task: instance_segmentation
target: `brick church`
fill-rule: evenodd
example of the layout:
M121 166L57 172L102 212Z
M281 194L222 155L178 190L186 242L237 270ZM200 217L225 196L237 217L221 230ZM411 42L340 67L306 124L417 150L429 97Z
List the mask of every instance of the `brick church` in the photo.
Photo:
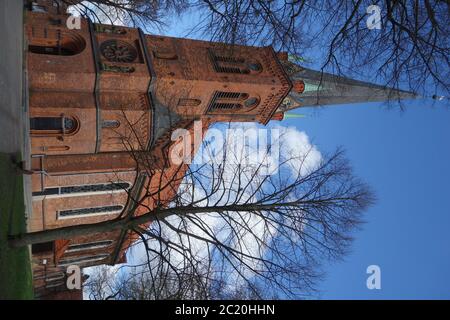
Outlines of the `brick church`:
M31 148L32 193L33 199L29 231L38 231L78 224L86 224L109 220L125 215L140 215L156 204L150 197L143 205L129 199L138 199L143 188L178 172L166 157L172 145L171 134L177 127L192 130L194 121L201 119L204 131L214 122L249 121L266 124L271 120L282 120L286 111L297 107L371 101L385 101L391 93L401 98L412 98L411 93L389 90L380 86L305 69L289 61L286 53L276 53L272 47L229 46L219 43L144 34L140 29L92 23L86 19L81 19L80 28L71 29L67 27L67 7L56 0L38 0L29 4L25 19ZM84 267L125 262L127 248L139 238L130 231L116 230L87 236L58 240L32 246L35 293L37 298L81 298L81 291L68 292L65 287L66 267L75 264ZM145 154L154 170L151 177L138 164L136 154ZM175 182L172 187L163 191L160 197L168 200L177 187Z

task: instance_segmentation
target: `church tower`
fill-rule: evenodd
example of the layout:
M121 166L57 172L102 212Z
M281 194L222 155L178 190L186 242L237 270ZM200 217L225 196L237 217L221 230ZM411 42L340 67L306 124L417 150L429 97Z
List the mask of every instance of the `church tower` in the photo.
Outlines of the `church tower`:
M37 231L79 224L86 224L110 220L120 216L141 214L154 205L150 200L141 208L129 198L137 199L146 185L152 185L152 179L161 180L164 169L171 172L171 164L164 160L171 146L171 133L178 128L193 130L194 120L201 120L204 132L211 123L222 121L250 121L266 124L272 119L282 119L284 111L303 106L386 100L388 92L382 87L308 70L289 62L286 54L278 54L270 47L230 46L219 43L144 34L140 29L92 23L86 19L75 20L66 13L67 6L57 0L35 0L26 16L27 66L29 97L33 204L29 230ZM81 267L124 262L127 249L137 237L126 230L115 230L99 234L65 239L32 246L36 294L43 296L51 290L63 290L65 268L75 263ZM142 156L152 160L148 164L155 167L155 174L151 177L139 168L136 159ZM160 197L167 199L178 189L176 185ZM410 97L409 93L399 92L402 98Z
M93 223L113 219L124 214L139 214L141 210L129 201L129 194L138 197L144 185L152 184L149 179L158 179L158 172L170 171L172 165L164 159L173 143L170 138L173 131L178 128L192 130L194 121L201 120L205 131L210 123L221 121L255 121L266 125L291 89L292 84L277 55L271 47L229 46L217 43L144 34L140 29L97 24L85 19L75 20L66 13L67 8L58 1L40 0L32 6L26 17L27 61L32 168L33 207L29 228L31 232L79 224ZM35 279L35 286L44 291L62 286L61 278L65 267L75 264L85 267L104 263L113 264L125 260L125 251L137 237L126 231L117 230L105 233L66 239L33 246L34 270L39 279ZM139 170L134 154L152 157L156 173L152 178ZM170 199L170 191L161 196Z

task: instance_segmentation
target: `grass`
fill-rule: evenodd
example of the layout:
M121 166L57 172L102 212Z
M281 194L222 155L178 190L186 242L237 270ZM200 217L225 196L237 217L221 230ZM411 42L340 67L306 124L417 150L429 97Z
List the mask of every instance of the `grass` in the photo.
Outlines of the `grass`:
M26 229L23 194L23 182L22 175L16 173L10 159L10 155L6 154L0 153L0 299L33 299L32 274L29 252L27 247L16 249L8 248L7 239L8 234L14 234L27 231Z

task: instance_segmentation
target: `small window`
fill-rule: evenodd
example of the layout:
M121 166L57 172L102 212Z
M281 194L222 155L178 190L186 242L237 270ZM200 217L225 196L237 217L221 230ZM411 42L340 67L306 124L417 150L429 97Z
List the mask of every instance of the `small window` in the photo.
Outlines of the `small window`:
M256 62L249 62L247 65L250 70L254 72L260 72L262 71L262 67L260 63Z
M54 250L54 241L50 241L48 242L33 244L32 247L32 253L34 254L38 254L42 253L51 252Z
M45 152L61 152L70 150L70 147L68 146L45 146L41 149Z
M248 108L256 106L259 102L259 99L255 97L250 97L252 98L247 99L244 104L246 108L247 107Z
M178 105L181 106L197 106L201 104L201 100L199 99L195 99L181 98L183 99L179 99Z
M116 120L103 120L102 123L102 128L118 128L120 126L120 122Z
M153 56L158 59L173 60L179 59L176 53L168 51L153 51Z

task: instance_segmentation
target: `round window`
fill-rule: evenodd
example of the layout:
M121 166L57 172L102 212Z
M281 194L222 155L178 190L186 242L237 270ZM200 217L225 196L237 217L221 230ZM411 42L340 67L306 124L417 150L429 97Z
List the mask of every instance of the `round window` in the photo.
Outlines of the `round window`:
M73 131L71 130L75 129L75 121L71 118L64 118L64 129L68 131Z
M257 105L259 101L259 99L255 97L250 97L250 98L246 100L244 104L246 108L247 107L252 107Z
M109 61L114 62L122 62L129 63L135 61L137 57L137 51L133 46L126 42L118 40L108 40L103 42L100 46L100 51L103 56Z

